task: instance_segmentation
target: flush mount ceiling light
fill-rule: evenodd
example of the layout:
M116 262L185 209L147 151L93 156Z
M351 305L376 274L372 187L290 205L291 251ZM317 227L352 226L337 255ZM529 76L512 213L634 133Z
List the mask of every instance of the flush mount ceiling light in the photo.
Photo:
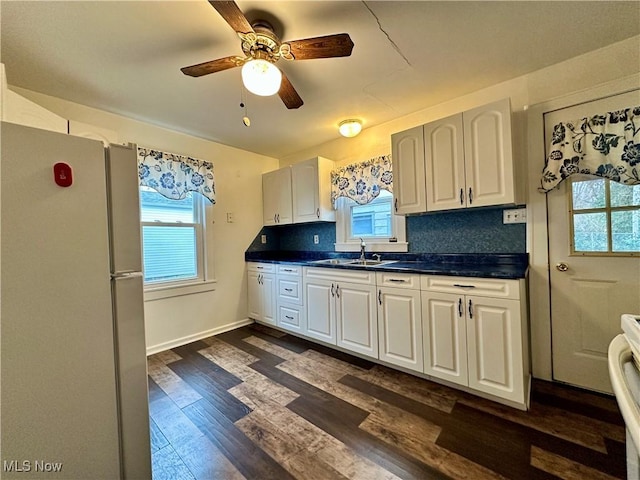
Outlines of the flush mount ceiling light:
M362 122L357 119L349 119L343 121L339 123L339 133L345 137L353 137L359 134L362 129Z
M263 59L253 59L244 64L241 72L244 86L252 93L261 96L269 96L278 93L281 85L282 77L281 71L272 63Z

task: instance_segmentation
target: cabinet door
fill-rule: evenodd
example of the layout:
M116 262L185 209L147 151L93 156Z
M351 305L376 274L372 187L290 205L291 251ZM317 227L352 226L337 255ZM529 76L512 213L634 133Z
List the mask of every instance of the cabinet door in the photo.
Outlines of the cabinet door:
M262 174L263 192L263 221L264 225L286 224L291 223L292 219L291 173L289 167Z
M466 184L468 200L466 205L473 207L514 203L514 177L512 151L511 116L510 103L508 98L463 113Z
M339 283L336 287L336 313L337 335L337 345L358 353L378 359L378 342L377 315L375 295L376 291L375 286L369 286Z
M397 214L405 214L426 212L425 172L424 137L423 125L391 135L392 144L393 180L394 209Z
M335 283L329 281L319 280L314 280L305 284L305 290L306 312L307 325L306 334L310 337L318 339L331 344L336 344L335 296Z
M466 303L469 377L469 387L507 399L522 403L524 399L523 355L520 304L518 300L509 300L472 296L466 296Z
M467 351L467 332L465 318L464 296L453 294L428 292L424 291L421 293L422 299L422 312L424 347L424 372L429 375L466 386L468 382Z
M467 199L465 184L465 174L463 128L462 114L455 115L424 125L426 178L427 211L433 211L462 208L466 207Z
M248 317L257 320L261 320L262 316L262 290L260 281L261 275L260 273L249 271L248 274Z
M319 175L317 158L296 164L291 167L292 171L293 216L293 222L297 223L313 221L318 221L320 217L319 192Z
M422 332L420 291L406 289L382 287L378 289L378 298L379 359L397 365L416 371L423 372L423 336Z
M262 274L261 286L262 306L262 315L260 320L265 323L276 325L276 285L275 276L272 274Z

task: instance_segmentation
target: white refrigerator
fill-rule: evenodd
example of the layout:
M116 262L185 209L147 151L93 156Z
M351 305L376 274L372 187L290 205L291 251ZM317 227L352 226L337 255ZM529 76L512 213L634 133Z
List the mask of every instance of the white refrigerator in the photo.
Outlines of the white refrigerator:
M105 149L102 142L8 123L1 123L0 194L0 478L129 479L151 478L151 466L143 295L136 147L112 145Z

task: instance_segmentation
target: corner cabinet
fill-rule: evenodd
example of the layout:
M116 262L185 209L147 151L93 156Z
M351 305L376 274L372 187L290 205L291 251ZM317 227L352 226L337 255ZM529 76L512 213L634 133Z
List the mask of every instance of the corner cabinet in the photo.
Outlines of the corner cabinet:
M330 177L333 166L333 161L321 157L317 157L309 160L297 163L291 166L292 190L293 223L301 223L319 221L335 221L335 212L331 204L331 186Z
M253 319L271 325L276 325L276 285L275 264L249 263L247 265L248 291L248 316Z
M265 226L288 224L292 223L292 193L291 172L289 168L285 168L263 174L262 178L263 198L263 222Z
M398 186L394 185L396 212L400 214L521 203L517 193L512 145L511 114L510 100L508 98L392 135L392 147L394 167L394 180L399 179ZM417 176L412 182L411 175ZM422 157L423 165L419 164Z
M526 408L528 402L529 374L529 357L526 327L526 292L524 280L511 280L432 276L426 275L421 277L422 312L424 347L424 365L426 374L510 401Z

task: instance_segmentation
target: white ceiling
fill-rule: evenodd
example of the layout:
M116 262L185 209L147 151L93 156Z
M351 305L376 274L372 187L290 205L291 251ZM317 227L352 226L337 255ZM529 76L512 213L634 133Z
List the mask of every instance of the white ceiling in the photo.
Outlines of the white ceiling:
M347 32L355 44L351 57L278 63L305 102L299 110L287 110L277 96L259 97L244 92L251 127L242 124L240 68L195 78L181 74L181 67L231 55L241 55L240 40L206 0L169 2L109 1L4 1L0 2L1 29L0 58L5 65L9 84L148 122L232 146L278 158L338 138L337 123L349 117L361 118L366 128L527 73L607 45L640 34L640 1L566 1L544 2L518 1L443 1L236 1L250 21L268 15L282 23L282 41Z

